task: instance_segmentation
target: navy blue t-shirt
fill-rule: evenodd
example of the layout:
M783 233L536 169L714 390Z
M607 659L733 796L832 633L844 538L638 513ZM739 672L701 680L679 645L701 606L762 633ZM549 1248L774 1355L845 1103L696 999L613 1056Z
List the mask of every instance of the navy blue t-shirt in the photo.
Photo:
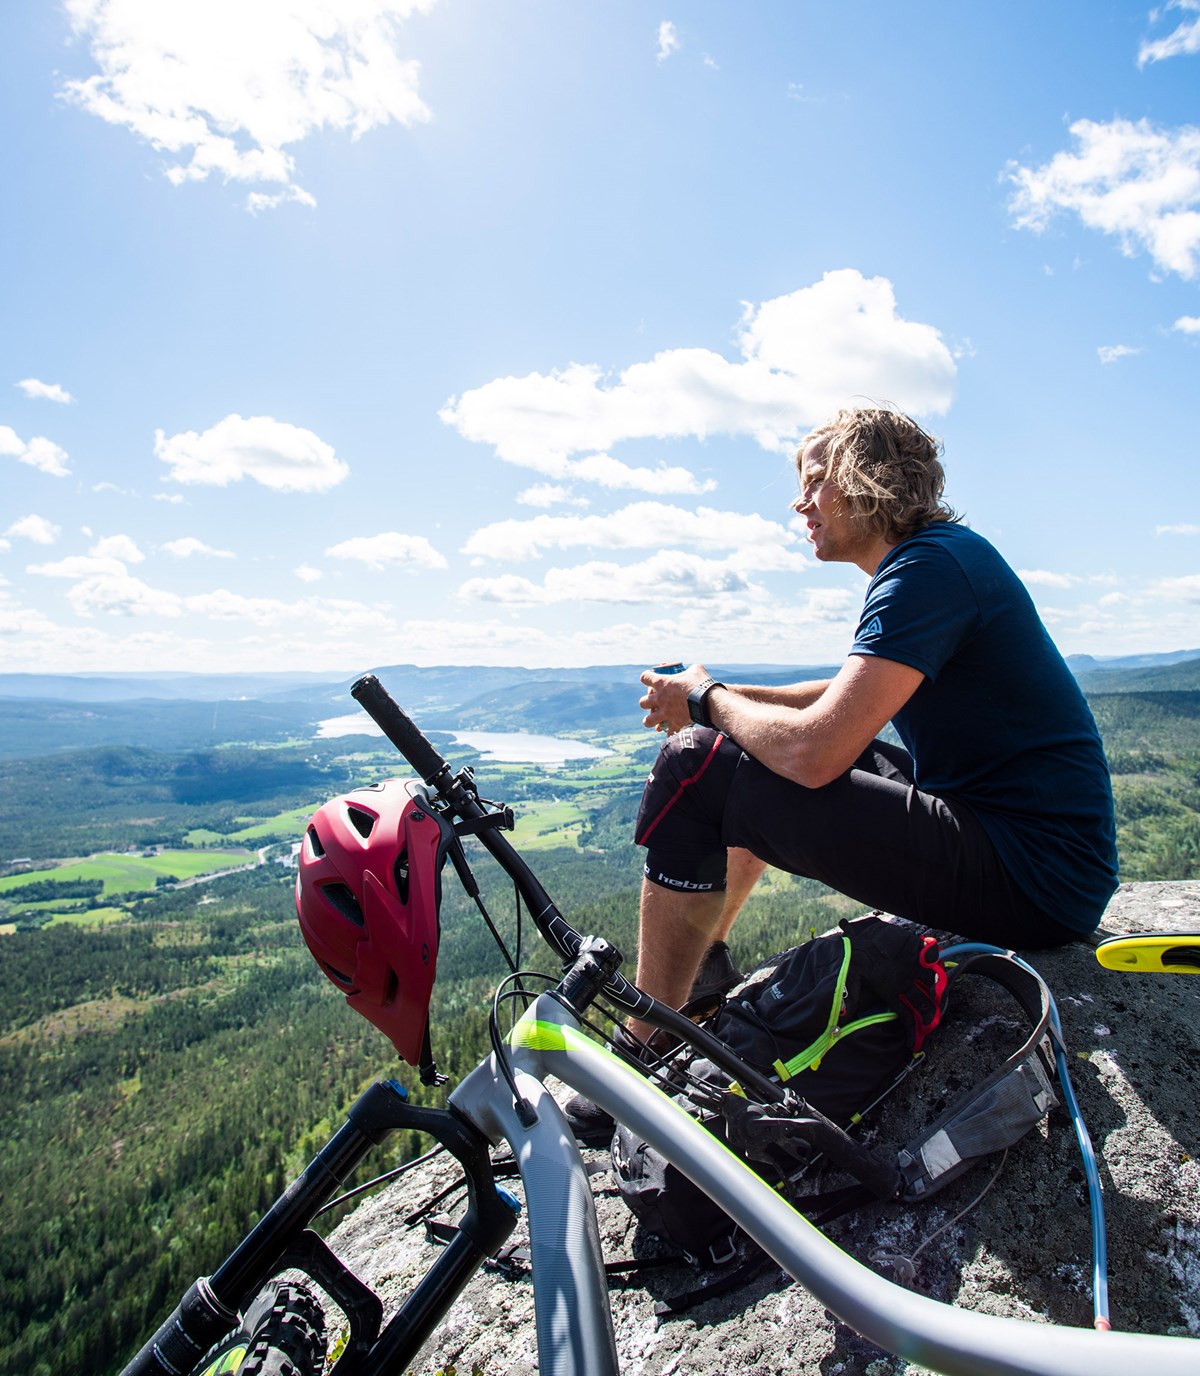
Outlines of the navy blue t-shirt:
M889 550L870 583L851 653L899 661L922 672L926 678L892 722L914 761L917 787L932 794L960 799L974 811L1008 870L1043 911L1067 927L1085 934L1095 928L1118 879L1111 783L1101 741L1087 702L1043 625L1022 582L987 540L962 525L936 522Z

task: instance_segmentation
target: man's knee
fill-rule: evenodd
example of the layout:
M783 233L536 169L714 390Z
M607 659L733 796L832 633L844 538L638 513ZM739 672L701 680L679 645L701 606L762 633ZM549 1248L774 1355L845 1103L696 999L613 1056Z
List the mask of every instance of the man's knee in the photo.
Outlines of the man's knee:
M636 844L650 846L661 832L669 836L683 829L690 831L708 829L719 835L728 789L741 756L740 748L721 733L704 727L688 727L678 732L665 743L646 782L635 829Z
M665 744L645 785L635 831L636 842L647 848L646 879L658 887L681 893L719 892L725 888L726 849L722 837L726 795L742 754L739 748L721 733L705 728L688 728L677 733Z

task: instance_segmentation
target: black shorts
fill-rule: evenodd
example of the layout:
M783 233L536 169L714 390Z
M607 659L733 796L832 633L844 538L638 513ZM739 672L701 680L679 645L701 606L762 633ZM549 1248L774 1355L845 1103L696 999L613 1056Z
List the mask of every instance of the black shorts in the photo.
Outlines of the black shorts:
M1027 949L1063 945L1079 936L1038 909L1012 879L972 809L960 801L937 797L915 787L911 757L901 747L875 740L848 771L825 786L813 789L788 781L745 754L729 737L705 727L682 729L665 744L646 783L635 831L636 842L647 849L645 877L660 887L687 892L724 890L727 847L743 847L780 870L813 878L867 906L975 940Z

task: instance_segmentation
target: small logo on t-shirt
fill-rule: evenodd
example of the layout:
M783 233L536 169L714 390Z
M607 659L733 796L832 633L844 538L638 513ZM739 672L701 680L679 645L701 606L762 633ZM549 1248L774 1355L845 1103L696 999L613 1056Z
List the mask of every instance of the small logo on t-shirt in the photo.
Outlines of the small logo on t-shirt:
M883 629L879 616L873 616L869 622L862 629L859 634L859 639L870 637L879 636L883 634Z

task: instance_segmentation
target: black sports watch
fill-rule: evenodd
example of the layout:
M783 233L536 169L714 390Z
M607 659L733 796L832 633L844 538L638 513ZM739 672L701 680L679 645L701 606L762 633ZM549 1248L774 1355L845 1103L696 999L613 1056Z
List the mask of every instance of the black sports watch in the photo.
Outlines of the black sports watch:
M710 676L704 680L688 694L689 715L693 723L707 727L712 725L706 709L706 698L711 691L716 688L725 688L724 684Z

